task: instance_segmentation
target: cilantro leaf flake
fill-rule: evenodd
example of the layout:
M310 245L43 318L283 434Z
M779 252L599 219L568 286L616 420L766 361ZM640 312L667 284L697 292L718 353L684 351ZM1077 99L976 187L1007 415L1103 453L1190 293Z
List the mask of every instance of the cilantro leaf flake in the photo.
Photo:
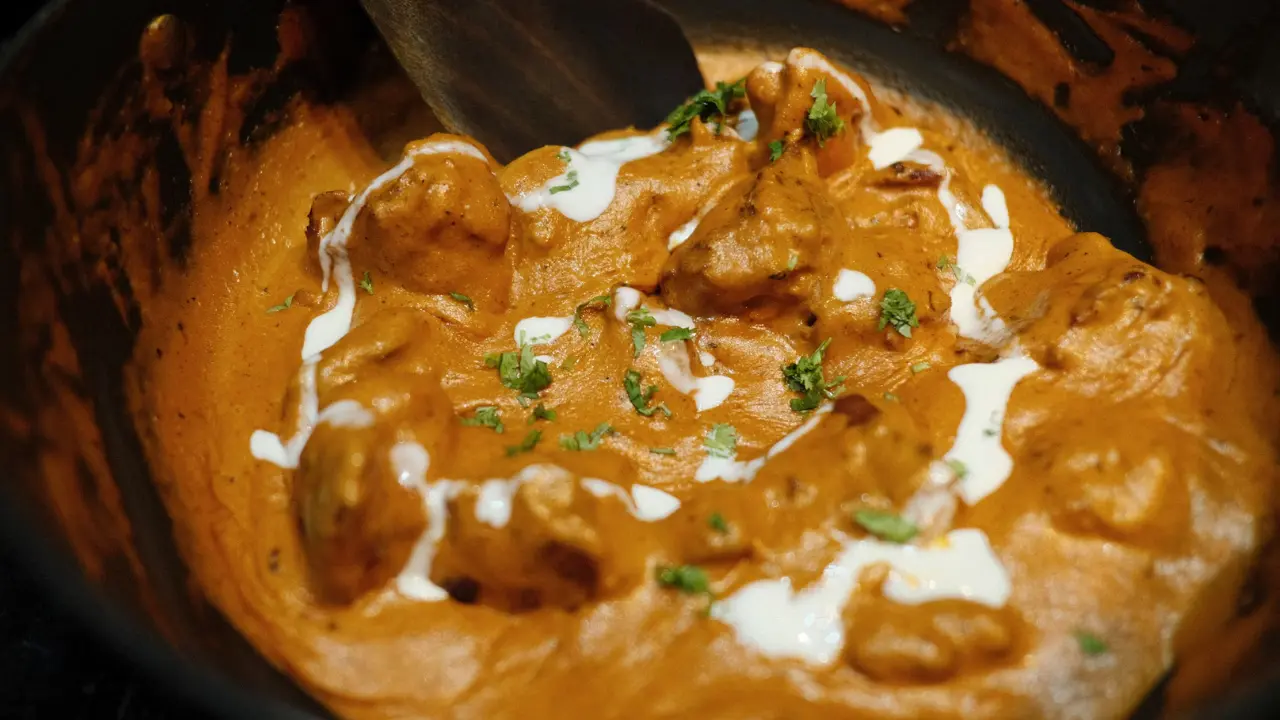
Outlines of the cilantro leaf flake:
M485 364L489 367L497 369L503 385L519 392L524 396L534 396L551 384L552 379L547 365L544 361L536 359L530 346L526 345L518 351L510 351L499 353L491 353L485 356Z
M1082 630L1077 630L1074 635L1082 652L1086 655L1091 657L1100 655L1109 651L1109 645L1095 634Z
M887 327L892 327L901 335L908 338L912 337L912 328L918 327L919 323L916 313L916 305L904 291L896 288L889 288L885 293L880 305L881 313L878 325L878 330L883 330Z
M467 307L469 310L474 311L475 307L473 300L468 296L462 293L456 292L450 292L449 295L451 298Z
M712 427L704 441L704 447L709 456L728 459L734 457L736 452L738 437L736 429L731 424L717 423Z
M577 169L570 169L565 176L565 183L560 185L552 186L548 192L552 195L572 190L578 187L580 183Z
M820 147L824 146L825 141L843 131L846 122L837 114L836 104L830 102L826 92L826 78L816 81L810 95L815 100L807 115L805 122L806 131L817 139Z
M559 440L561 448L570 451L593 451L598 449L604 437L616 432L608 422L602 422L590 433L580 430L570 435L561 435Z
M290 295L280 304L268 308L266 312L269 314L277 313L288 309L292 306L296 293Z
M880 510L866 508L855 511L853 519L856 523L869 533L882 540L899 544L908 542L919 533L919 529L915 524L898 514Z
M604 294L592 298L578 305L575 310L572 322L573 326L578 330L580 335L584 338L590 337L590 328L582 317L583 312L594 305L599 305L602 309L609 307L612 303L612 297L608 294Z
M472 426L487 427L493 429L496 433L501 434L504 432L504 426L501 419L499 409L495 406L483 406L476 409L474 417L470 418L462 418L461 423L465 426Z
M717 82L715 90L705 90L700 91L683 104L672 111L666 118L668 139L672 140L689 131L694 118L701 118L705 123L717 117L722 125L729 108L735 100L745 97L746 93L744 78L734 83Z
M708 527L720 534L727 534L731 531L729 525L721 513L715 512L708 517Z
M675 589L685 594L710 594L710 582L706 571L696 565L682 565L678 566L661 566L656 571L656 578L659 584L665 587Z
M508 457L514 456L521 453L532 451L541 439L542 431L535 429L528 432L520 444L506 447L506 453Z
M629 312L626 317L627 322L631 325L631 333L634 350L633 357L638 358L645 345L645 328L656 326L656 320L648 309L643 306Z
M668 342L683 341L692 339L695 333L693 329L681 327L674 327L663 332L659 337L659 342Z
M801 393L803 397L791 399L790 406L794 412L807 412L816 409L824 399L833 399L840 388L838 387L844 380L843 376L835 378L829 382L825 380L822 368L823 356L832 339L828 338L811 354L782 367L783 381L791 391Z
M528 420L528 424L532 425L539 420L554 421L557 417L557 412L553 409L548 408L542 403L538 403L534 408Z
M646 389L642 389L641 381L642 377L640 373L632 368L625 372L623 383L625 390L632 405L639 414L646 417L650 417L656 412L660 411L670 418L672 414L664 402L650 408L649 404L659 388L655 385L651 385Z

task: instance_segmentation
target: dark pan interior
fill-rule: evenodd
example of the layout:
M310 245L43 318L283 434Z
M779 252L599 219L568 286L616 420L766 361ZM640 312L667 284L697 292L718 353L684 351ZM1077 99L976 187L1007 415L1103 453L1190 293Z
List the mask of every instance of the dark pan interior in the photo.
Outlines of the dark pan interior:
M194 30L192 57L208 63L227 47L231 73L267 70L275 62L279 0L116 0L64 0L52 3L0 57L0 232L0 382L0 460L8 476L0 487L0 537L50 594L175 691L226 717L283 718L324 717L324 712L260 659L218 615L193 593L124 402L122 374L141 322L136 309L113 302L129 288L106 287L85 268L37 263L56 287L57 310L79 361L78 375L58 375L43 364L53 339L24 327L23 268L82 230L59 212L59 193L86 137L113 132L140 73L136 57L139 33L157 14L172 13ZM998 139L1048 186L1076 226L1106 234L1122 248L1146 260L1151 255L1130 189L1100 167L1094 152L1051 113L998 73L948 49L964 0L917 0L905 29L893 29L821 0L661 0L697 43L730 43L742 39L773 46L809 45L888 84L956 109ZM46 481L40 454L54 446L34 418L58 390L91 408L99 436L84 439L101 447L133 530L129 541L141 562L141 571L108 552L102 571L89 580L75 561L41 485ZM1219 3L1166 0L1159 9L1198 31L1201 43L1167 94L1237 95L1270 120L1280 106L1280 53L1262 40L1276 15L1266 2L1239 2L1228 13ZM322 20L324 56L268 81L255 99L240 140L250 144L278 125L288 99L300 93L313 102L339 102L355 80L352 70L377 40L354 0L298 2ZM167 126L155 125L151 159L165 181L158 238L178 256L190 250L190 171L171 153ZM1059 3L1027 0L1073 52L1104 63L1107 47L1071 21ZM1235 690L1205 712L1206 717L1269 717L1280 700L1280 688L1264 685ZM73 452L62 466L92 494L89 463ZM1154 128L1136 127L1127 141L1136 158ZM1137 716L1154 718L1163 696L1157 689ZM1264 311L1276 303L1265 297L1258 301Z

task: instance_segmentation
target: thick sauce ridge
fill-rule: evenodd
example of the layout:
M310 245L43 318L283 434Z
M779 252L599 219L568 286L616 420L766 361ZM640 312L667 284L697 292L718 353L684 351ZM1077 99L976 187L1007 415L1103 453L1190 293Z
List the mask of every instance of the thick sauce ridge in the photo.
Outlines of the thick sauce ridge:
M147 331L164 360L142 362L136 403L182 544L202 588L263 653L341 714L352 717L996 717L1123 716L1183 649L1225 622L1244 573L1267 534L1276 455L1263 429L1274 413L1272 356L1255 356L1257 323L1222 312L1198 280L1165 274L1068 227L1037 185L946 114L878 101L868 84L809 49L751 69L740 97L721 86L725 107L699 106L685 132L620 130L571 148L543 147L502 167L470 139L440 134L411 144L388 170L341 110L313 109L228 173L250 179L197 212L199 245L177 333L169 317L148 318Z

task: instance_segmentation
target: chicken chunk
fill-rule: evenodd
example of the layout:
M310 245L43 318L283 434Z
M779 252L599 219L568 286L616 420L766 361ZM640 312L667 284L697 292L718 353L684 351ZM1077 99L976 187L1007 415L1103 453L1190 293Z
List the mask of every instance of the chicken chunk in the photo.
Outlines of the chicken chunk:
M411 291L432 294L456 292L505 304L513 270L505 255L511 220L511 207L488 160L459 152L413 153L434 144L465 141L440 134L408 147L406 153L414 158L406 170L375 189L352 224L346 247L357 274L365 268ZM345 194L327 192L314 199L308 231L308 241L314 258L322 237L335 229L348 206Z
M733 314L763 306L794 306L807 295L809 273L824 245L846 242L849 227L816 174L815 162L811 154L795 153L761 169L754 176L730 189L704 218L688 241L674 250L663 274L662 295L669 305L693 314Z

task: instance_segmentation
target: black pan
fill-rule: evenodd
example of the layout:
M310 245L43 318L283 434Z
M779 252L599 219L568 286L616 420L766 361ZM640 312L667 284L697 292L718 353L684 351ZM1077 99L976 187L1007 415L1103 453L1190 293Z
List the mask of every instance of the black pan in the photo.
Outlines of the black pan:
M138 114L139 35L154 17L172 12L183 29L160 68L177 112L198 88L200 72L225 49L231 74L256 77L237 142L251 146L279 128L295 95L316 103L340 102L362 76L397 72L354 0L112 0L56 0L44 9L0 54L0 468L0 539L50 595L166 687L206 710L231 718L314 718L328 715L264 662L205 601L193 592L124 400L122 373L141 323L128 278L112 267L113 223L90 207L75 206L67 178L85 151L127 126L147 139L144 167L158 178L158 202L146 215L160 255L181 263L190 251L191 173L169 119ZM955 108L1007 145L1032 172L1045 180L1072 222L1110 236L1122 248L1147 260L1152 254L1133 199L1143 168L1176 138L1158 121L1127 125L1120 151L1132 174L1121 177L1051 111L1002 75L951 49L968 8L965 0L916 0L897 29L854 13L829 0L662 0L695 42L812 46L888 84ZM1197 41L1191 50L1160 49L1180 64L1179 78L1122 101L1137 104L1188 99L1255 113L1269 127L1280 114L1280 55L1270 47L1280 20L1269 1L1156 0L1140 3L1155 18L1179 25ZM1076 7L1049 0L1024 0L1083 66L1105 70L1111 49L1079 19L1079 5L1111 9L1138 5L1128 0L1080 0ZM1203 717L1276 717L1280 692L1269 670L1260 668L1202 709ZM1240 275L1275 334L1280 292L1276 236L1259 265L1222 250L1206 261L1240 267ZM285 5L311 19L314 55L277 68L276 24ZM90 513L76 521L94 531L70 538L45 490L50 482L79 485ZM52 406L84 412L93 422L76 432ZM83 535L93 538L99 563L76 562L73 547L83 548ZM1155 717L1162 707L1163 688L1156 688L1135 717ZM116 532L108 511L116 492L130 531Z

